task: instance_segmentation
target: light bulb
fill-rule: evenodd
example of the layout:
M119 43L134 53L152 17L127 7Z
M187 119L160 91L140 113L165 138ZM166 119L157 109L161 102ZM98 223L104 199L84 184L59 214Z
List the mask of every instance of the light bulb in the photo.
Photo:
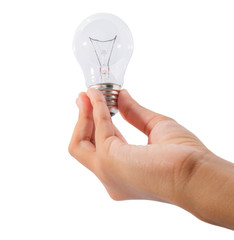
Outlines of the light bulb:
M118 17L111 14L103 13L99 13L89 17L82 22L76 30L73 42L73 48L75 56L80 64L84 74L87 87L99 89L104 94L111 116L115 115L118 111L117 101L118 99L118 94L123 84L125 72L133 51L133 39L130 31L127 25Z

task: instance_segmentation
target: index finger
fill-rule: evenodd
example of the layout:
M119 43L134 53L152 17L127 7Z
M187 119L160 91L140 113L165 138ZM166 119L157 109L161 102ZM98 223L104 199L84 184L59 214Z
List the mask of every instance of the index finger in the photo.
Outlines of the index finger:
M88 89L87 93L90 99L91 103L93 107L93 116L96 130L95 133L95 140L96 144L103 142L108 138L112 136L115 136L115 131L114 126L112 122L110 113L106 103L106 101L102 93L98 90L91 88L89 89Z

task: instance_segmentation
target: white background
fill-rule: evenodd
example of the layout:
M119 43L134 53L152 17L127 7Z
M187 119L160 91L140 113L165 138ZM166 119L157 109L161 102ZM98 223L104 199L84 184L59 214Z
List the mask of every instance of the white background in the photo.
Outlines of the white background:
M79 23L89 15L99 12L108 12L118 15L130 26L135 42L134 53L126 73L124 85L138 102L153 110L172 117L193 132L216 154L230 161L234 159L233 145L234 125L233 105L234 101L233 87L234 73L234 1L219 0L171 1L81 0L42 0L38 1L28 0L0 0L0 236L0 240L17 239L51 239L106 239L234 239L232 231L202 222L189 213L175 206L151 201L132 201L116 202L110 199L98 179L68 154L67 148L78 114L75 99L80 91L86 91L83 74L73 55L71 46L74 32ZM113 120L130 143L145 144L147 138L128 124L118 114Z

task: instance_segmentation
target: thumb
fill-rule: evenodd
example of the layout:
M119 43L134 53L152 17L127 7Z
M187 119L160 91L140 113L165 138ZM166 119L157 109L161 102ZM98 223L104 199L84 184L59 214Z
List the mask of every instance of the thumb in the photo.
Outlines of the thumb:
M156 113L145 108L138 104L130 95L127 90L124 89L120 91L118 98L118 107L121 114L123 118L138 129L144 133L144 134L149 135L152 129L159 121L171 119L163 115Z

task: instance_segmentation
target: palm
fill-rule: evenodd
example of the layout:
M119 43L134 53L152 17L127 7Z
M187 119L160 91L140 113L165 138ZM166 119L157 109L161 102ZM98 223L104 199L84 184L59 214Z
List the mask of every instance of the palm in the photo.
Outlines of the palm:
M142 189L142 192L145 198L145 192L144 183L145 181L154 182L149 192L153 193L153 195L148 195L148 199L152 199L162 201L176 201L172 198L176 198L176 194L172 195L170 193L178 191L173 188L176 184L177 178L181 179L181 175L185 175L184 171L189 172L196 163L190 158L195 151L205 149L205 147L201 141L193 134L173 120L164 116L160 115L160 121L155 117L152 124L148 123L147 126L152 126L148 130L144 127L144 131L148 136L148 145L144 146L134 146L130 145L126 148L127 150L124 155L125 157L125 163L130 165L128 174L132 170L136 174L143 171L145 174L138 183L138 189ZM118 193L118 197L121 199L132 198L141 198L141 193L135 196ZM129 161L130 155L134 159L133 164ZM109 193L113 193L112 189L109 188ZM165 187L170 190L165 192ZM115 158L119 163L119 157ZM127 192L132 192L129 188ZM138 165L134 164L137 160ZM117 189L122 187L124 186L118 186ZM159 183L163 182L163 186Z

